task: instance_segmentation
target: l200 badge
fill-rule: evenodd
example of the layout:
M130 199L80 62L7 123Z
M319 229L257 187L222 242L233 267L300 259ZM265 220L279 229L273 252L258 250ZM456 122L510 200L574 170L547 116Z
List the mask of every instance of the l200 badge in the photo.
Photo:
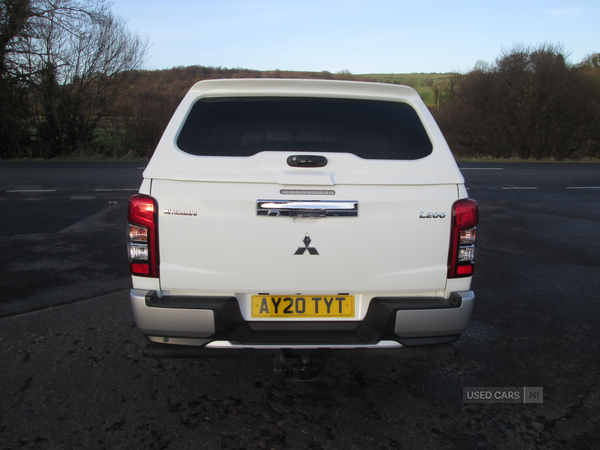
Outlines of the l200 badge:
M444 212L426 212L421 211L419 217L419 218L423 219L427 219L434 218L432 219L440 218L442 219L446 217L446 213Z

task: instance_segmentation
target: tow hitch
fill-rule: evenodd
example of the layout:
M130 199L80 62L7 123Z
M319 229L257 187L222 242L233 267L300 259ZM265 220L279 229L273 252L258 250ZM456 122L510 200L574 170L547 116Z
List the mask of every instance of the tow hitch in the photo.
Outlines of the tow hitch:
M321 377L324 373L328 357L327 353L319 353L318 355L321 359L318 364L313 361L314 353L313 356L306 354L302 355L298 363L288 361L288 357L284 351L281 350L277 352L277 356L274 361L275 363L275 375L278 380L283 381L289 378L306 381Z

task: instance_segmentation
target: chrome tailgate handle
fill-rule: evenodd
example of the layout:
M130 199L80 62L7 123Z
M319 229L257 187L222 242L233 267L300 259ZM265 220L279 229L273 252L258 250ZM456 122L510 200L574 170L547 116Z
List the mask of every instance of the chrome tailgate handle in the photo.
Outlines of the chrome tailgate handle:
M305 218L342 217L353 217L358 215L358 201L334 201L304 200L293 201L285 200L257 200L257 215L279 217L279 216Z

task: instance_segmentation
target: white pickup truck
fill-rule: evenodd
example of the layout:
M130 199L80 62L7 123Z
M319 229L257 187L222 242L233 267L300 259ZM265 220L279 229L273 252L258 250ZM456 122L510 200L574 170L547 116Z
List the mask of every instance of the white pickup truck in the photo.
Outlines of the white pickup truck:
M440 131L418 94L409 87L372 83L317 80L241 79L201 81L192 87L173 116L145 171L139 194L130 199L128 218L128 247L133 284L130 299L137 326L150 342L147 356L164 357L190 356L195 357L232 356L251 350L266 350L303 356L301 365L284 364L278 368L284 373L300 372L306 377L319 371L309 356L328 350L386 349L401 352L416 346L444 346L456 341L468 325L474 305L474 293L470 290L478 216L477 203L468 197L463 178Z

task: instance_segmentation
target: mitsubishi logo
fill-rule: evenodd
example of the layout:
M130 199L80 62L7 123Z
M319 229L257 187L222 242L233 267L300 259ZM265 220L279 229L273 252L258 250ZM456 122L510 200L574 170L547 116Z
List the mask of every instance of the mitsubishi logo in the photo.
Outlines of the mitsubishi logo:
M305 247L300 247L296 250L295 255L303 255L307 249L309 251L310 255L319 255L318 251L313 247L308 247L311 242L311 238L310 238L308 233L307 232L303 240Z

